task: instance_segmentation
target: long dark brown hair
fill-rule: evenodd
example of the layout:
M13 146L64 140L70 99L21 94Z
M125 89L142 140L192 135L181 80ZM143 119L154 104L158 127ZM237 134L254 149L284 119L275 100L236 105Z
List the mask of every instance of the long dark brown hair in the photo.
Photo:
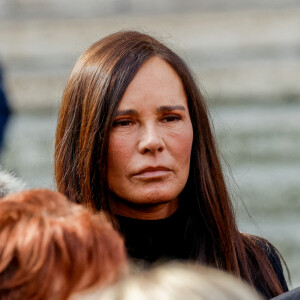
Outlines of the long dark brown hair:
M97 210L105 210L114 216L114 203L110 193L107 178L108 141L114 115L126 89L142 65L150 58L155 56L164 60L174 69L181 79L187 96L189 111L193 127L194 136L191 156L190 173L187 183L179 198L184 200L178 206L184 211L187 217L186 231L194 241L191 251L191 257L244 278L254 285L253 279L256 275L264 280L262 289L272 297L283 291L281 286L265 252L261 246L262 240L252 236L241 234L237 228L231 202L224 179L204 99L189 69L180 57L162 43L148 35L134 31L125 31L112 34L95 43L83 53L76 63L66 86L59 114L56 136L55 161L55 176L58 189L74 201Z

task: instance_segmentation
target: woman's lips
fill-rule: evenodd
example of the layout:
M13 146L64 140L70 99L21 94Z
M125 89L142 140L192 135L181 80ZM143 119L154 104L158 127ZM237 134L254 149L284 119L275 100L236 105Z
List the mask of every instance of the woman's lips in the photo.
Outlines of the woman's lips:
M142 179L158 179L167 176L171 171L171 170L165 167L149 167L142 169L143 170L137 172L134 176L134 177Z

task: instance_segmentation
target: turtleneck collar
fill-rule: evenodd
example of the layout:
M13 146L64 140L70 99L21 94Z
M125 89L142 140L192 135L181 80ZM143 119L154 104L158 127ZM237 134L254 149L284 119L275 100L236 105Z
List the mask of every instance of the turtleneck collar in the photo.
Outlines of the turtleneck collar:
M188 257L185 240L185 233L186 223L182 214L178 210L167 218L155 220L147 220L137 219L121 216L116 216L120 226L120 231L124 237L129 257L140 260L144 260L150 263L159 260L182 259L187 259Z

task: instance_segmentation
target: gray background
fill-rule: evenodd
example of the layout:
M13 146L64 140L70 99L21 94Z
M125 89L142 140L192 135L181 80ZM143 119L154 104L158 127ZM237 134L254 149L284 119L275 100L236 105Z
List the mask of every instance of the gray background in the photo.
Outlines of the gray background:
M198 78L209 105L218 143L224 160L224 166L241 230L263 236L270 240L282 253L291 271L292 287L300 286L300 264L299 260L300 244L300 83L300 1L284 0L247 1L231 0L184 1L176 0L153 0L149 1L127 0L98 1L90 0L0 0L0 60L5 69L6 90L15 113L11 119L6 134L6 145L1 157L1 163L4 168L13 171L32 187L43 187L54 188L53 177L53 150L57 112L63 89L70 71L79 54L93 42L109 33L122 29L137 29L159 37L184 57Z

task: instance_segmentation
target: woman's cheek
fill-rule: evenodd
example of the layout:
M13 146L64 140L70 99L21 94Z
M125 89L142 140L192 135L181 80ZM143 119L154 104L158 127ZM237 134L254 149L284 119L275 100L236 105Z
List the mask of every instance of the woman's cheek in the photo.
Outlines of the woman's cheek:
M115 161L119 161L121 165L123 162L130 160L134 151L134 144L133 137L129 135L120 135L116 136L116 135L111 137L109 144L109 153L113 154L114 160Z
M176 149L180 152L186 152L187 155L190 155L189 151L191 150L193 139L193 133L192 126L184 126L186 127L178 128L176 131L174 130L171 135L168 136L172 137L172 138L175 149Z

